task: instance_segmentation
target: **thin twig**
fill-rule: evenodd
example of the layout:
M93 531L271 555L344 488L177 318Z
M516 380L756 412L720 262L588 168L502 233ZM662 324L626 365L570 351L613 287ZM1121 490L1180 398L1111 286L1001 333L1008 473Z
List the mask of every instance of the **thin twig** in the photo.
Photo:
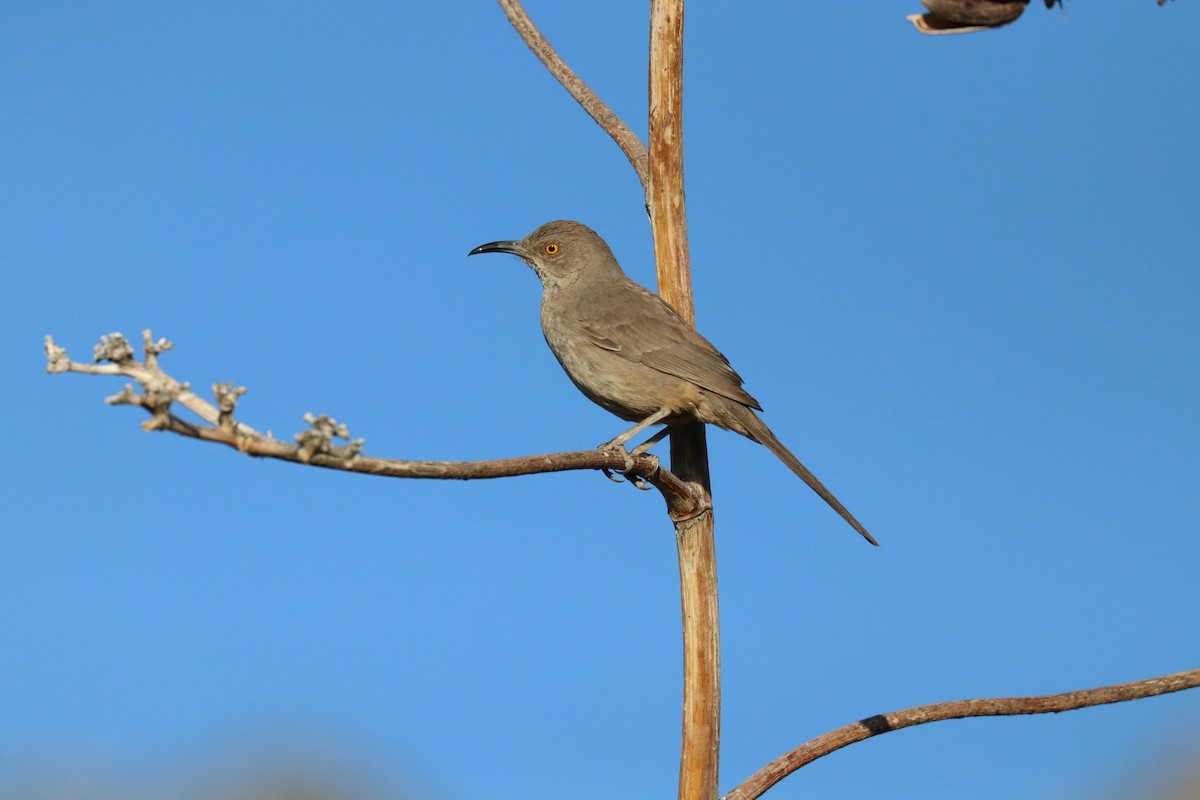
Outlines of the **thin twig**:
M497 0L510 22L528 47L539 59L553 76L616 143L627 157L645 190L647 180L647 149L641 140L619 116L567 65L532 22L519 0Z
M819 758L851 744L876 735L931 722L970 717L1053 713L1150 697L1200 687L1200 670L1192 670L1138 681L1052 695L1009 698L996 698L950 701L915 707L887 714L874 716L842 727L809 741L769 763L724 797L724 800L754 800L789 774Z
M271 458L330 469L395 478L451 479L472 480L564 471L592 469L624 474L632 480L643 479L661 491L672 517L687 519L704 513L708 509L692 486L661 466L656 456L645 454L634 456L619 450L588 450L479 461L421 461L388 459L362 455L362 440L350 440L346 427L325 416L305 415L310 427L296 436L296 443L280 440L233 420L233 413L244 388L221 383L213 386L218 405L211 404L191 391L188 383L171 378L158 364L157 355L173 346L167 339L153 340L149 331L143 333L145 361L134 359L132 346L119 334L104 336L96 349L96 360L110 362L92 364L70 361L65 350L46 337L47 372L123 376L138 382L141 393L128 384L120 393L106 399L110 404L142 406L152 417L142 424L143 429L164 431L230 447L251 456ZM207 424L194 424L173 414L172 403L183 405Z

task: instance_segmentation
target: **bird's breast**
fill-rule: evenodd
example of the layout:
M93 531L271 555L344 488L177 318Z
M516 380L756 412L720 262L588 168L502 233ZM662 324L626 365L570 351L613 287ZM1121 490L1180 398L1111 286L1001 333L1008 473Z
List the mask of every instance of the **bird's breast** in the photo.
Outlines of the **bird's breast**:
M680 404L689 405L693 402L688 396L696 392L695 387L630 359L623 353L619 342L610 342L611 348L596 345L595 334L594 323L584 322L582 314L571 311L573 307L561 302L547 303L543 301L541 319L545 339L564 371L585 396L612 413L624 419L638 422L664 407L680 410Z

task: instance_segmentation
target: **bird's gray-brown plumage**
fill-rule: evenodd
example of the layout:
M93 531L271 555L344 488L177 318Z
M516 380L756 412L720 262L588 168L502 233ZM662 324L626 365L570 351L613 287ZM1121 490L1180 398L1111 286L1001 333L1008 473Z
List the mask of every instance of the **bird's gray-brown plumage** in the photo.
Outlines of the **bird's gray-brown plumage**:
M647 425L660 422L669 426L700 420L736 432L766 446L873 545L878 543L830 491L779 441L755 412L762 406L742 388L742 380L723 355L658 296L627 278L604 240L584 224L571 221L553 221L540 227L521 240L492 242L473 249L469 255L491 252L516 254L533 268L542 282L541 322L546 341L568 376L587 397L619 417L639 424L609 444L622 444Z

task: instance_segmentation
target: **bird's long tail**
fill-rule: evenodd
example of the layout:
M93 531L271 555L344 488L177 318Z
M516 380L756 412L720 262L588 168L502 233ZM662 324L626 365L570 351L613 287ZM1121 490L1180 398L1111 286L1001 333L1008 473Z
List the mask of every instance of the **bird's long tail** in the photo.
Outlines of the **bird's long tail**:
M872 536L831 492L791 451L787 449L753 410L737 402L728 402L725 409L744 429L746 435L765 446L781 460L847 522L871 544L878 546L878 542ZM737 426L731 426L735 431Z

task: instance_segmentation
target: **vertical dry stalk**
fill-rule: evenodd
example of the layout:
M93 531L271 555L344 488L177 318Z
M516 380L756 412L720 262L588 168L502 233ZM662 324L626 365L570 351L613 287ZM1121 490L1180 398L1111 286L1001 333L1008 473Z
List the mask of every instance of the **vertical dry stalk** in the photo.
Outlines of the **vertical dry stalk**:
M720 656L714 532L704 425L694 424L671 432L671 461L673 472L702 489L704 513L675 521L680 572L684 643L684 705L679 800L713 800L718 794L720 711ZM688 321L695 324L688 253L683 168L682 123L683 0L652 0L649 75L649 163L646 199L652 225L660 295Z
M683 0L652 0L649 72L649 162L646 202L651 219L657 264L657 277L660 295L690 323L695 323L687 239L682 142Z
M679 790L679 800L714 800L718 795L720 724L720 674L719 635L713 517L710 512L676 524L683 616L684 646L684 698Z
M645 202L652 226L660 295L693 325L694 321L683 184L682 111L683 0L651 0L651 32L649 70L649 144L648 153L626 125L570 70L530 20L519 0L497 0L511 23L544 65L619 144L645 186ZM667 495L669 513L675 524L680 567L684 638L684 711L679 800L713 800L717 797L720 711L719 634L713 518L704 425L698 423L671 430L671 463L673 472L693 490Z

